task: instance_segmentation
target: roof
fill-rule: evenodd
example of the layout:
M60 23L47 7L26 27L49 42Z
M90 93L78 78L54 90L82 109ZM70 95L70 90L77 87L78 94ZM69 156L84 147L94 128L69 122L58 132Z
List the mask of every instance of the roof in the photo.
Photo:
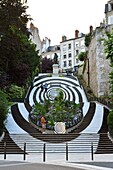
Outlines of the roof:
M64 41L59 42L61 43L69 41L75 40L85 37L85 34L82 33L82 36L80 37L68 39Z

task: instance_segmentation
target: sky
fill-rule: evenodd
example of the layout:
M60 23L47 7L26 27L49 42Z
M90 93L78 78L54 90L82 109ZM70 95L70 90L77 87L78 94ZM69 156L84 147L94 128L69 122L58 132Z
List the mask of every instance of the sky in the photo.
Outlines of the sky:
M27 3L28 7L27 14L30 14L33 19L32 22L39 30L39 33L41 40L46 37L48 37L51 41L51 45L59 45L62 40L62 36L64 35L69 39L74 38L75 36L75 31L76 29L85 34L89 33L89 26L92 25L94 29L101 24L99 23L102 22L105 17L104 11L105 9L105 4L109 1L105 0L27 0ZM28 22L28 28L30 24Z

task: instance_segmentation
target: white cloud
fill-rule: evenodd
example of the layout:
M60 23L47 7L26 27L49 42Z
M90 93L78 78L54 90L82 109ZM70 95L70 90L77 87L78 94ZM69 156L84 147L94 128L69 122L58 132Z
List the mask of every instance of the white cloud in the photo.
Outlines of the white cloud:
M105 5L107 2L107 0L28 0L28 7L29 5L28 13L31 14L32 18L34 19L33 24L34 22L35 26L39 28L39 33L42 40L45 36L46 36L51 39L53 45L58 44L61 40L61 38L63 34L67 36L67 38L73 38L74 36L74 32L77 28L80 32L87 33L89 32L89 25L93 25L94 28L99 25L102 21L104 17L104 13Z

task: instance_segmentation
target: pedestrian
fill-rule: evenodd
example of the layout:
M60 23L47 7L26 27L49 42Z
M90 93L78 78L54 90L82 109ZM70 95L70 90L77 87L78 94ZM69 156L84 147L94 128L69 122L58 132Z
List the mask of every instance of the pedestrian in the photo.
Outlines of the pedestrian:
M45 88L45 92L47 92L47 89L48 85L49 84L45 83L44 88Z
M47 128L46 127L46 121L43 115L42 114L41 120L41 124L43 129Z

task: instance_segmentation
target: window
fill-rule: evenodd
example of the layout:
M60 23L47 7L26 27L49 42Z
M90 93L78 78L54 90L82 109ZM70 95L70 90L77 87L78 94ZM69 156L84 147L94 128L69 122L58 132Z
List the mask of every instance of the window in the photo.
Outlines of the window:
M64 61L64 67L66 67L66 61Z
M63 45L63 51L66 51L66 45Z
M75 47L79 47L79 43L77 43L76 42Z
M72 66L72 60L69 60L69 66Z
M113 16L109 16L108 19L108 23L109 25L113 24Z
M76 50L76 57L78 55L79 51L80 50Z
M69 58L72 56L70 52L68 55Z
M108 10L109 12L113 10L113 4L111 3L109 4L108 2Z
M68 44L68 49L71 49L71 44Z
M66 55L67 54L63 55L63 58L66 59Z

